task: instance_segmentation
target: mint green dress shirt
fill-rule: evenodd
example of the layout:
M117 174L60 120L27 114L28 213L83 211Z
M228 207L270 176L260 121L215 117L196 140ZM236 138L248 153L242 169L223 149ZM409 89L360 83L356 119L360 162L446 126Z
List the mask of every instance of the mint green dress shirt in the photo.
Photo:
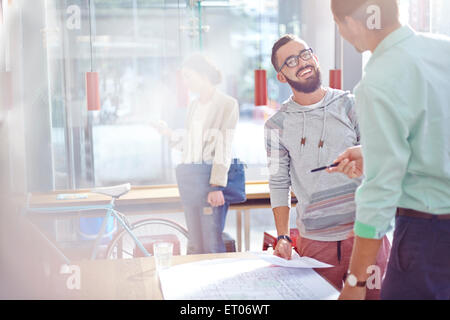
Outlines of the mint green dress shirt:
M356 107L361 133L361 142L364 159L364 181L357 191L355 200L357 205L355 228L355 234L363 238L380 239L392 228L397 207L413 209L433 214L450 214L450 38L442 36L417 34L409 26L403 26L386 37L378 46L369 60L362 80L355 89Z

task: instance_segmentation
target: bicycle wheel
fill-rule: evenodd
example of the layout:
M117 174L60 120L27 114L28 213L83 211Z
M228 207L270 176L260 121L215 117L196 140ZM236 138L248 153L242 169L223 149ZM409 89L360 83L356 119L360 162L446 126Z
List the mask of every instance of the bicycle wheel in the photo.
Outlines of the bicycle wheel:
M148 218L136 222L130 226L132 232L141 242L145 247L149 253L152 253L152 243L156 241L169 241L174 243L174 255L179 254L184 255L187 253L188 233L187 229L175 222L170 220L159 218ZM123 229L117 233L111 241L107 249L106 254L106 259L129 259L144 256L143 252L139 249L131 235L124 229Z

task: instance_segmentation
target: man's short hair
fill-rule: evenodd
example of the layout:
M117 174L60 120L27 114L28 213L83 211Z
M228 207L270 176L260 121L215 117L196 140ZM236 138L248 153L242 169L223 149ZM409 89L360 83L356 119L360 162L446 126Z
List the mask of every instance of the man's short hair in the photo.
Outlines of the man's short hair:
M374 5L378 6L380 8L381 20L381 28L385 27L390 26L398 22L399 17L399 13L398 0L331 0L331 7L332 11L336 18L340 21L344 21L346 16L352 17L358 20L365 22L365 19L367 19L367 14L366 10L369 6Z
M278 65L277 54L278 50L283 46L292 41L296 41L303 42L300 38L292 34L287 34L285 35L284 35L279 39L277 41L273 46L272 49L272 53L271 60L272 64L277 72L281 71L279 70L280 66Z

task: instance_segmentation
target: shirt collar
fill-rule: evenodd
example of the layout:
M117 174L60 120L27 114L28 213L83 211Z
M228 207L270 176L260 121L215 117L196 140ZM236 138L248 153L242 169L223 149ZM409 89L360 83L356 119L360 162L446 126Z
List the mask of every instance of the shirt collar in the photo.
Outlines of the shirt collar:
M324 98L320 101L311 106L303 106L294 101L294 97L292 94L290 97L287 101L284 102L284 108L283 110L287 112L308 112L319 108L323 106L325 101L329 100L329 95L331 94L331 90L327 89Z
M380 56L386 51L397 44L412 36L416 34L416 33L410 26L406 25L399 28L391 33L381 41L374 51L366 67L370 65L373 60Z

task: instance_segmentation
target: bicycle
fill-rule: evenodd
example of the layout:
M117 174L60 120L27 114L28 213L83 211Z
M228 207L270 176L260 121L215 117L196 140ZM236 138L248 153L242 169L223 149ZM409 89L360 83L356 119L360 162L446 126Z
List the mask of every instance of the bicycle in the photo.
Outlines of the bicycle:
M105 257L107 259L125 259L129 257L133 258L137 255L135 250L136 246L144 256L151 256L143 243L139 240L138 233L142 233L144 227L151 225L165 226L183 236L186 242L189 238L187 229L181 225L171 220L160 218L149 218L143 219L131 224L125 215L115 209L115 201L127 193L131 190L130 183L119 185L109 187L95 188L90 192L105 195L111 197L110 204L101 205L53 207L30 207L31 194L28 195L25 209L26 215L30 212L51 214L55 213L76 212L106 210L101 227L95 239L90 258L91 261L97 259L98 250L105 233L107 223L110 217L114 217L114 223L119 223L123 229L117 232L108 244ZM65 262L70 265L70 259L63 253L61 249L50 240L46 235L39 231L49 244L50 246L54 248ZM125 238L127 235L131 237L131 241ZM134 245L132 253L128 251Z

